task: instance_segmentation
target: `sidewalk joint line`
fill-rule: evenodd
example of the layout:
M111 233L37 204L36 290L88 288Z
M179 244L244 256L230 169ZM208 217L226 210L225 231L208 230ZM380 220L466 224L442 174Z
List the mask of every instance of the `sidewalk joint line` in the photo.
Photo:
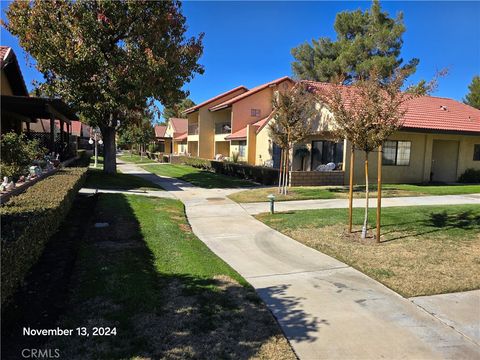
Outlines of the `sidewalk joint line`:
M245 277L245 279L249 279L266 278L276 276L285 276L298 274L307 273L322 272L326 271L343 269L350 268L350 266L346 265L345 266L341 266L323 269L311 270L307 270L294 272L284 273L271 274L267 275L261 275L255 276Z

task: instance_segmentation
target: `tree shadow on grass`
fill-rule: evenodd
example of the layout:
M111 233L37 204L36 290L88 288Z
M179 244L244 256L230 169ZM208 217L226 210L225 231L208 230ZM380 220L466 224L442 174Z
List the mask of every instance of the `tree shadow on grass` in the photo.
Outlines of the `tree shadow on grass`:
M81 326L115 327L118 331L116 336L55 338L50 340L49 347L61 349L62 358L76 359L95 358L136 358L210 359L219 358L246 359L254 356L269 358L289 358L290 349L273 317L252 289L241 285L230 277L223 275L211 277L199 275L171 265L165 266L158 261L174 261L174 259L159 259L142 235L142 228L126 197L120 194L101 194L95 216L95 222L106 222L110 226L103 228L90 228L86 234L76 268L69 309L60 323L61 327L75 328ZM168 269L168 273L159 271L162 267ZM186 231L179 226L177 231ZM157 216L169 216L161 213ZM166 236L160 232L157 236Z
M388 242L410 237L417 237L428 234L444 231L455 229L464 230L480 230L480 214L475 213L471 210L453 213L448 213L446 210L441 212L432 212L424 219L406 223L408 225L416 223L420 225L423 230L419 231L412 231L405 235L399 236L386 240L382 240L382 242ZM390 234L389 232L381 234L384 235ZM396 226L401 224L392 224ZM402 232L402 229L398 230Z

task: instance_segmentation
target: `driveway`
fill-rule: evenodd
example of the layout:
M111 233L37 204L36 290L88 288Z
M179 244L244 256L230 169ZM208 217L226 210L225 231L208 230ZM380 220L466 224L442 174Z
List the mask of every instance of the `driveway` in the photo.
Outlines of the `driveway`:
M241 206L225 197L236 190L221 189L201 189L179 180L156 176L134 165L126 164L120 166L122 172L136 175L158 183L185 204L187 216L194 232L212 250L250 282L275 316L300 359L480 359L480 345L413 303L344 263L305 246L257 221Z

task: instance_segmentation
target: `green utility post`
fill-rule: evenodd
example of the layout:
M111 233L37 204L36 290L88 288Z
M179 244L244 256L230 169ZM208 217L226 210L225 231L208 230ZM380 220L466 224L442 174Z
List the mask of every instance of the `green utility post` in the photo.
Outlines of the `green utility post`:
M266 197L270 200L270 210L271 214L274 214L274 207L275 195L271 194Z

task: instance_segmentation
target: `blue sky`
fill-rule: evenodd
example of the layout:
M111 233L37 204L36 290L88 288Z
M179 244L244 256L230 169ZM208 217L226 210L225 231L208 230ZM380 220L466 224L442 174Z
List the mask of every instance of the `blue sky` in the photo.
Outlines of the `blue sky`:
M200 61L205 67L205 73L194 78L185 88L190 91L192 100L198 103L239 85L252 87L285 75L291 75L291 61L290 49L306 41L324 36L335 38L333 27L336 13L346 10L369 9L371 2L292 2L211 2L189 1L183 3L183 13L187 18L189 35L205 32L204 53ZM383 1L381 7L393 16L403 10L406 27L402 56L406 61L415 56L420 59L420 64L411 80L431 79L437 70L448 67L449 75L441 80L438 89L433 95L461 100L468 91L467 87L474 75L480 73L480 2L448 2L442 1L420 2L403 2ZM43 79L34 69L28 66L15 38L1 28L1 45L12 46L19 57L20 63L28 88L32 88L31 81ZM8 3L2 2L2 18L5 18L3 12Z

